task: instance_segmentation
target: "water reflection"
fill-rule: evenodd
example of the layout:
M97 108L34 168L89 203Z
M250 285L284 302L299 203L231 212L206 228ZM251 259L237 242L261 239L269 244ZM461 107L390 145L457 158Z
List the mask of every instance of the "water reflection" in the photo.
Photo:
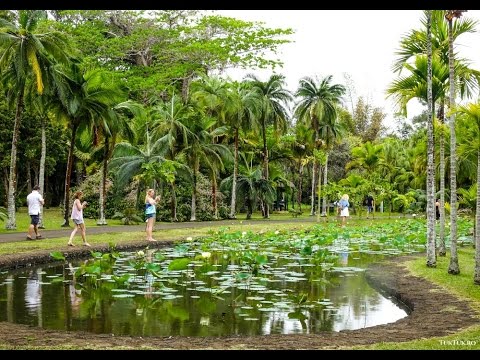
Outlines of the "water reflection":
M363 272L357 270L372 260L372 256L362 253L345 251L333 252L333 263L325 267L313 265L309 259L284 253L269 258L267 266L259 267L256 275L248 274L245 266L217 251L207 258L192 261L186 270L168 270L168 266L174 259L191 254L186 253L178 254L178 249L166 249L158 262L151 252L145 255L143 267L139 266L137 253L126 253L109 268L103 263L102 278L86 275L81 282L72 274L83 262L13 272L0 276L0 320L37 326L50 329L82 330L97 333L110 333L118 335L149 336L181 335L188 336L205 336L310 333L362 328L395 321L406 316L406 312L367 284ZM156 272L145 271L145 264L150 264Z

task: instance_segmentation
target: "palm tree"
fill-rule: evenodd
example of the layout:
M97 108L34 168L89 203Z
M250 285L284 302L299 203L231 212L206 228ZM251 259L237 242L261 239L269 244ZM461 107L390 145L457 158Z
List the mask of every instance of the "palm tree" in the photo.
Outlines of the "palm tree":
M453 18L457 18L461 17L464 10L446 10L445 17L448 22L449 55L448 59L449 67L449 72L450 92L449 96L450 118L450 191L451 194L450 199L450 234L451 246L450 261L448 271L449 274L453 274L455 275L460 273L457 251L457 207L456 209L457 197L456 170L457 165L456 160L456 145L455 122L455 112L451 110L455 109L455 87L454 78L455 74L454 69L454 53L453 44L454 40L453 35Z
M119 135L133 142L134 134L127 119L127 114L140 117L143 117L143 107L139 104L129 100L119 103L97 118L93 127L94 143L97 142L96 136L103 135L103 156L102 177L99 195L99 218L96 225L108 225L105 218L106 188L108 163L111 157Z
M331 84L332 76L330 75L320 80L310 77L305 77L300 80L299 87L294 95L301 98L295 108L295 114L300 121L310 125L315 133L315 148L318 150L323 144L330 145L331 139L336 137L339 131L337 119L337 109L336 105L340 103L342 97L345 93L346 89L343 85L337 84ZM315 160L313 164L312 187L312 209L310 215L314 215L314 199L315 177L317 163ZM326 186L328 158L328 152L327 154L324 176L324 183ZM325 205L323 211L325 214L326 202L326 198L324 201Z
M427 134L427 219L427 267L436 267L435 231L435 201L434 150L433 127L434 119L432 85L432 53L431 30L431 10L426 10L427 22L427 97L428 111Z
M226 127L213 128L216 122L214 119L201 115L197 117L188 118L187 128L194 135L189 139L189 143L182 149L181 153L185 154L189 168L191 169L193 175L192 180L193 187L191 205L191 216L190 221L196 221L197 180L201 164L206 166L211 173L213 181L216 182L216 170L223 167L223 160L230 160L231 154L227 146L220 144L213 143L213 138L226 134Z
M443 66L447 67L449 60L449 51L448 26L444 20L444 10L435 10L431 12L431 37L433 61L432 65L433 69L433 92L434 104L436 101L435 91L436 85L436 59L438 58ZM423 28L420 30L413 30L403 38L400 45L400 49L397 53L398 57L393 66L394 72L400 72L412 56L416 56L424 53L427 43L426 22L426 18L422 20ZM476 70L470 69L468 60L459 58L455 62L455 74L458 80L459 91L461 97L469 97L474 89L478 88L480 73ZM439 256L445 256L445 212L444 208L445 200L445 176L444 133L440 132L439 140L440 142L440 152L439 157L440 169L440 237ZM476 21L466 18L455 22L452 30L453 40L465 33L471 33L475 31ZM444 84L445 89L442 96L439 98L440 104L438 111L438 118L443 125L444 120L444 106L448 83L448 79L445 79ZM434 113L435 103L431 111Z
M291 93L285 87L285 79L284 75L274 74L265 82L261 82L255 75L247 75L247 79L252 81L252 86L258 97L261 103L261 110L259 116L259 121L262 134L263 144L263 178L268 181L269 177L268 170L268 165L267 128L268 124L273 124L274 128L280 133L287 129L288 117L288 103L293 100ZM262 208L264 209L263 218L269 218L269 206L267 202Z
M476 154L477 160L476 202L475 223L475 260L474 283L480 286L480 140L480 103L470 104L467 106L463 106L459 107L458 112L463 115L467 116L467 123L471 124L475 124L474 129L475 131L468 132L466 141L459 146L459 153L466 157Z
M239 130L247 131L249 130L256 131L258 126L257 119L261 109L261 104L260 99L252 88L249 83L245 82L240 83L233 83L230 90L231 92L231 97L235 105L226 114L226 122L233 133L234 145L234 168L233 170L230 211L229 217L233 219L236 218L236 200L237 194L236 185L238 173Z
M43 10L18 10L18 25L4 18L0 18L0 46L2 50L0 61L1 79L5 87L9 89L9 96L16 98L16 108L11 153L8 192L7 198L8 202L8 220L6 224L6 229L16 229L15 208L16 170L17 145L23 109L26 83L30 80L35 82L38 94L42 94L44 89L45 69L40 66L48 58L58 62L67 63L68 59L65 52L67 45L57 32L37 32L39 22L47 18L47 12Z
M160 145L166 149L166 157L175 162L180 154L182 148L188 145L189 139L195 135L187 127L189 117L195 116L195 112L193 108L190 104L184 104L181 99L173 94L169 103L162 102L152 107L151 116L154 120L152 125L154 137L159 138ZM178 221L177 216L176 183L175 179L170 183L171 189L171 215L172 221ZM186 178L191 179L191 174L190 169L186 172L177 167L179 174Z
M64 82L59 88L58 94L60 98L60 102L54 104L55 109L58 117L66 120L71 130L70 142L65 181L64 206L64 221L61 227L69 227L70 197L70 186L74 155L75 140L79 129L85 129L91 126L98 119L104 119L109 110L121 101L123 95L121 90L106 71L96 69L87 71L83 73L76 63L72 65L68 74L62 74Z

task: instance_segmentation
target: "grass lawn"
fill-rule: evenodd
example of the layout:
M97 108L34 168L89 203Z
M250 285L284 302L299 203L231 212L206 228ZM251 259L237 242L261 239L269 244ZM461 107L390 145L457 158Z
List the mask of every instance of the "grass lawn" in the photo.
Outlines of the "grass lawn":
M470 247L458 247L459 264L461 273L458 275L451 275L447 272L449 264L449 254L445 257L437 257L437 268L426 268L426 257L419 258L408 262L407 267L413 274L427 279L461 298L470 302L472 307L480 313L480 286L473 283L473 277L475 261L474 258L474 250ZM355 347L359 349L424 349L461 350L480 349L480 325L476 325L465 330L449 336L429 339L398 343L381 343L364 347Z

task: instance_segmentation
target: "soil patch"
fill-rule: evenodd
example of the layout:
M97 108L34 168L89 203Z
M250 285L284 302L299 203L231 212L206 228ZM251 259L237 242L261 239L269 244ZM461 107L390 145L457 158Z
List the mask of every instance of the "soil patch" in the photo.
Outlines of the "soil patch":
M209 337L141 337L102 335L83 332L55 331L0 321L0 343L12 347L56 347L68 344L75 348L140 349L144 348L167 349L331 349L382 342L400 342L432 337L449 335L479 322L475 312L466 301L460 300L427 280L410 275L405 268L404 262L412 256L391 258L370 266L365 275L370 284L381 291L394 296L409 307L411 311L410 315L396 322L362 329L316 334L300 334L278 335ZM38 252L30 255L5 255L0 258L0 269L8 269L52 261L47 252ZM68 258L78 257L87 255L90 249L75 248L65 252ZM123 244L119 249L145 248L144 244ZM154 246L164 246L172 243L162 242ZM98 247L95 250L105 250Z

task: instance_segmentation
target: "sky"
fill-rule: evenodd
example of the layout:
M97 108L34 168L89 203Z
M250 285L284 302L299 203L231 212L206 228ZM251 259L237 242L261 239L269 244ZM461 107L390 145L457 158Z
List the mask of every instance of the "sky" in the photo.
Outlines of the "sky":
M218 14L244 20L264 22L264 26L275 28L291 28L296 32L288 38L293 42L281 46L276 56L284 62L283 68L276 71L286 76L287 86L292 91L296 90L299 80L305 76L316 76L322 78L328 75L333 75L333 83L346 84L344 73L352 78L356 96L363 96L373 106L382 108L387 115L384 124L390 130L394 130L399 122L394 119L395 110L393 99L386 99L385 92L390 83L399 76L391 70L401 38L412 29L421 29L422 10L218 10ZM455 49L461 57L469 59L473 68L480 70L480 32L464 34L455 42ZM229 69L226 74L235 80L241 80L246 73L255 73L264 81L272 74L272 70L263 70L245 71L237 69ZM408 106L408 118L419 114L424 109L416 100L412 100ZM479 21L477 28L480 31L480 10L470 10L463 15Z

